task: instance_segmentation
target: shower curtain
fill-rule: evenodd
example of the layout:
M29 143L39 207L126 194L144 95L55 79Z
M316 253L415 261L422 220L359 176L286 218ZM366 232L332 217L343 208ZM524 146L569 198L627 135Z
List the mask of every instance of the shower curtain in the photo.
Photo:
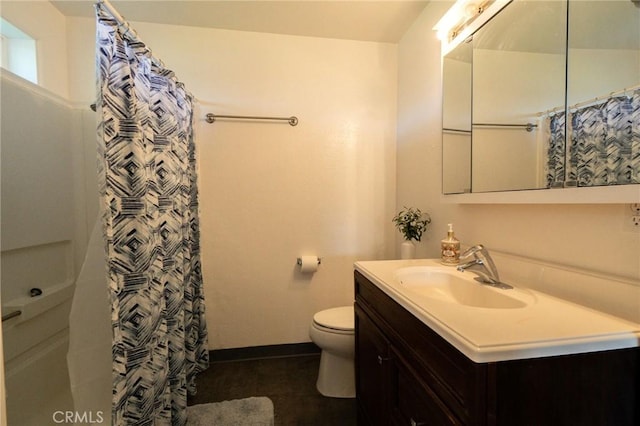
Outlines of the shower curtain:
M187 392L195 393L195 375L208 367L207 334L205 322L199 247L198 199L193 128L193 99L173 73L162 66L128 26L118 22L101 3L96 4L97 22L98 118L99 181L102 206L112 331L113 380L112 425L186 425Z
M578 186L596 186L622 184L640 184L640 89L634 89L621 96L613 96L591 105L579 107L569 112L567 123L567 141L566 160L564 143L565 137L565 113L553 115L549 122L549 136L547 146L547 162L546 167L547 187Z
M568 160L568 180L577 182L578 186L587 186L640 183L640 88L627 95L612 97L599 104L577 109L570 114L571 135Z
M546 188L563 187L565 176L565 113L557 113L543 120L545 124L540 126L542 128L548 128L550 132L544 132L544 136L547 141L547 159L546 182Z

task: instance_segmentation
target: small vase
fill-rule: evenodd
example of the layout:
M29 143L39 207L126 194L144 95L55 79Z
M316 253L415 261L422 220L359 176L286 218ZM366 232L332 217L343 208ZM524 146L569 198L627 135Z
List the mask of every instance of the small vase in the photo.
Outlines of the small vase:
M415 255L415 251L416 249L414 243L410 240L405 240L401 245L400 249L401 255L401 259L413 259Z

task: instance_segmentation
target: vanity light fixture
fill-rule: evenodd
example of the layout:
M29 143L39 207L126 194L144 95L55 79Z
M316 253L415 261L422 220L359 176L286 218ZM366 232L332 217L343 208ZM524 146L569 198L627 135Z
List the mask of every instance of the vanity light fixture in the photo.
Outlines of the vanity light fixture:
M512 1L510 0L457 0L455 4L449 9L433 28L444 47L448 46L453 47L454 39L465 39L473 33L474 29L471 24L479 20L478 25L474 25L475 29L485 22L498 11Z
M445 14L436 25L433 29L437 32L437 36L439 40L449 42L457 36L461 30L470 24L476 17L480 15L493 0L458 0Z
M451 40L450 34L453 28L457 26L461 23L463 14L462 13L462 8L461 4L465 0L459 0L448 10L433 28L434 31L436 31L437 37L440 41L445 42Z

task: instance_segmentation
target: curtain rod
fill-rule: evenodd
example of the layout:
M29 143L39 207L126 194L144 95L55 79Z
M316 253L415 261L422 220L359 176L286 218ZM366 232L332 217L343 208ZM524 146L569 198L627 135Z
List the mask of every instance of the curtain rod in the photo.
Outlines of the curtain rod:
M616 91L610 92L609 94L600 96L584 101L573 104L567 107L566 110L570 112L576 112L570 110L578 109L584 107L596 105L617 96L623 95L629 92L633 92L640 89L640 85L633 86ZM561 107L557 107L538 114L539 117L547 116L551 116L559 113L563 113L565 109Z
M474 127L503 127L520 128L524 128L529 132L533 131L533 129L538 127L538 125L536 124L531 123L521 124L510 124L488 123L472 123L473 128Z
M592 99L574 104L566 108L569 110L576 109L582 107L589 106L598 104L608 100L614 97L624 95L628 92L632 92L636 90L640 89L640 85L629 87L621 90L615 91L603 96L596 97Z
M142 43L137 34L123 16L119 14L119 13L108 0L96 0L96 7L101 6L117 21L118 25L123 27L125 30L124 35L130 38L134 41ZM216 118L231 119L260 120L266 120L287 121L292 126L296 126L298 123L298 118L294 116L288 117L268 117L250 116L216 115L210 113L206 115L206 121L209 123L213 123ZM164 64L153 56L151 51L145 44L145 48L148 50L151 60L156 62L163 68L165 68ZM94 112L96 109L96 104L92 104L91 108Z
M197 102L197 99L191 92L187 90L184 84L177 77L174 71L168 69L162 61L154 56L152 51L139 37L136 31L131 26L127 20L120 14L108 0L97 0L94 4L96 8L101 7L114 18L118 26L122 27L124 29L123 36L129 39L129 41L142 44L152 64L163 70L171 72L171 79L175 81L175 83L184 89L188 97ZM96 102L90 105L91 110L96 111Z
M119 13L108 0L97 0L95 4L103 6L109 13L118 23L120 25L125 26L126 30L132 32L137 38L137 34L133 30L125 19Z
M1 318L2 322L8 321L10 319L21 315L23 311L17 310L1 316L3 317Z
M296 126L298 123L298 118L294 116L288 117L279 117L257 116L251 116L229 115L221 115L209 113L206 116L206 121L209 123L214 123L216 119L220 118L225 119L253 120L267 120L286 121L292 126Z
M444 128L442 129L443 133L456 134L470 134L473 132L470 130L466 130L450 128Z
M151 60L156 65L164 69L166 68L162 61L154 57L152 51L140 38L137 33L128 22L114 7L108 0L97 0L95 4L96 6L102 6L115 20L118 26L122 27L124 29L123 36L129 39L130 41L142 44L146 50Z

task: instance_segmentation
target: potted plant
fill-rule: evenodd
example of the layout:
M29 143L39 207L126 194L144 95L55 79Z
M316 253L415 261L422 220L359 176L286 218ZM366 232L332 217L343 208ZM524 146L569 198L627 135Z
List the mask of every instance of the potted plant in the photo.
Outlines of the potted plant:
M410 259L414 257L415 253L415 246L412 240L420 241L423 234L426 230L431 221L430 215L421 211L420 209L403 207L403 210L397 213L393 220L396 227L403 235L405 240L401 246L401 259Z

